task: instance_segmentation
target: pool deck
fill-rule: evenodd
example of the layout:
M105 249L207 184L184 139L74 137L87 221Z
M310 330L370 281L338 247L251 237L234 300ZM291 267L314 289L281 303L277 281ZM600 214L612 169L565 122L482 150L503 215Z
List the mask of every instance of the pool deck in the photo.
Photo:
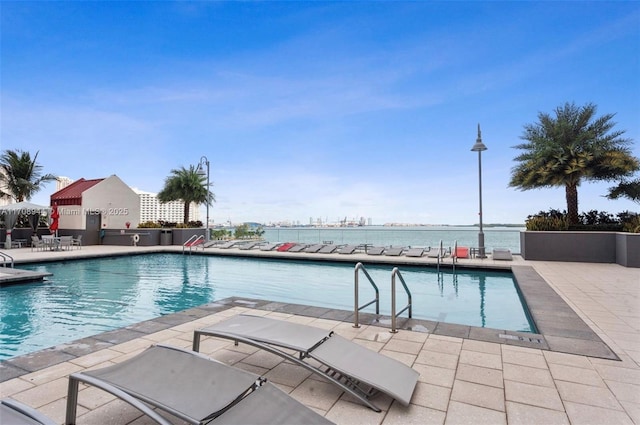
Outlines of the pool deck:
M68 374L119 362L158 342L190 348L194 329L209 325L241 312L249 312L334 330L340 335L406 363L421 374L410 407L404 407L383 396L375 399L384 411L376 413L352 400L327 382L280 358L248 347L213 338L203 340L200 351L228 364L265 375L292 396L338 424L481 424L640 424L640 269L607 264L530 261L514 256L514 261L496 261L489 259L460 259L460 267L512 268L526 281L532 300L525 294L528 303L538 304L532 312L547 346L509 338L494 342L495 332L455 325L414 322L399 320L404 329L392 335L384 321L376 322L372 315L361 314L361 328L352 328L351 312L257 300L232 298L15 358L0 363L0 396L14 398L39 410L59 423L64 421ZM94 388L82 388L78 424L145 424L151 422L131 407ZM28 248L9 250L17 263L33 261L56 261L73 258L163 251L182 252L182 247L142 247L88 246L79 250L55 252L32 251ZM365 255L266 253L257 250L207 249L206 253L221 255L276 255L280 258L387 263L397 265L434 264L435 259ZM594 347L609 348L618 360L610 360L605 352L591 351ZM8 276L0 267L0 280ZM590 355L567 354L584 352Z

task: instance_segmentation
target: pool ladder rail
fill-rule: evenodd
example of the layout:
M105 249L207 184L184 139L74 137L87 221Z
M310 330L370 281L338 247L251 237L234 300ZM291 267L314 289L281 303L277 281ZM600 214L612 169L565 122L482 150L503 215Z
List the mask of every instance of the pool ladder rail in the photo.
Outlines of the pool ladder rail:
M8 263L11 269L12 268L14 267L14 261L13 257L8 254L4 253L0 251L0 259L2 266L6 268Z
M380 302L379 289L363 264L359 262L354 269L354 323L353 327L360 328L359 319L359 311L370 305L375 303L376 307L376 315L379 315L379 306ZM412 318L412 296L398 267L396 267L392 270L391 279L391 328L390 332L397 333L397 325L396 320L399 315L408 310L408 317ZM375 298L362 306L359 305L359 276L360 272L364 273L375 292ZM399 279L407 295L408 299L407 305L397 312L396 301L396 278Z

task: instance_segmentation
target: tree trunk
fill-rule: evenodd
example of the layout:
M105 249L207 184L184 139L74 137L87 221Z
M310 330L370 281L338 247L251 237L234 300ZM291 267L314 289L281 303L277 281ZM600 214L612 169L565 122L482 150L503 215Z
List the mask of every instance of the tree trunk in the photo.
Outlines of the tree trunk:
M184 202L184 214L183 223L186 224L188 223L190 207L190 202Z
M568 183L565 188L566 192L567 212L570 225L574 225L578 224L578 199L577 184L573 183Z

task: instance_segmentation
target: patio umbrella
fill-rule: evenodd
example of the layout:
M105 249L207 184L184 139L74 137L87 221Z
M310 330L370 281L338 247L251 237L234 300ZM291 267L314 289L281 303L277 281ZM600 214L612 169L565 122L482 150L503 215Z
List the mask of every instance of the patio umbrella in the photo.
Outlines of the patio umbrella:
M24 214L28 216L36 214L48 214L49 207L39 205L24 201L22 202L1 206L0 207L0 214L4 214L4 220L7 233L5 244L5 248L7 249L11 248L11 233L16 224L20 214Z
M57 206L56 202L52 207L51 218L52 220L49 227L50 231L55 234L56 238L58 236L57 233L59 225L59 215Z

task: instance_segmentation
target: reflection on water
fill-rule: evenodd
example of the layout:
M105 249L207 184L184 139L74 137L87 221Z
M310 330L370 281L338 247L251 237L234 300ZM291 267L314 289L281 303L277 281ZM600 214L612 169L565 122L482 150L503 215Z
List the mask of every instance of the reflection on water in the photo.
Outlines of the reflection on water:
M245 297L349 310L353 309L354 266L346 264L203 256L192 255L153 254L72 261L26 266L20 268L54 273L47 282L0 287L0 359L31 352L48 347L233 296ZM432 268L401 267L402 275L412 293L414 318L509 330L532 331L510 273L481 271L475 272L464 271L441 273ZM390 315L390 283L392 266L367 266L367 270L380 289L380 314ZM361 299L374 299L374 293L369 284L360 284ZM405 295L399 288L398 299L404 299Z

